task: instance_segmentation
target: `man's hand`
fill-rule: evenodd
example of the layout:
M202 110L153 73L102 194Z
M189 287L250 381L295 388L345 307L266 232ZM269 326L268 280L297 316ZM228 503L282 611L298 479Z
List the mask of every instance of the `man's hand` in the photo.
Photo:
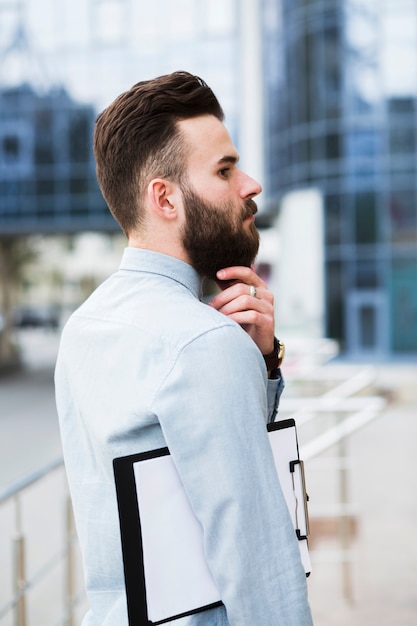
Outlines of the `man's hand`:
M251 336L263 355L269 354L274 349L274 332L275 328L274 311L274 297L263 280L251 268L239 266L222 269L217 274L217 284L223 290L211 300L209 305L237 322Z

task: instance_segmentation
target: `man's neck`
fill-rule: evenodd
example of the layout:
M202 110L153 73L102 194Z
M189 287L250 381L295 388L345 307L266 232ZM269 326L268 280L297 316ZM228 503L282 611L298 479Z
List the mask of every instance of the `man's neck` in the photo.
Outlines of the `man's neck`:
M137 234L128 236L128 247L138 248L155 252L158 252L175 258L191 265L188 255L181 244L172 241L172 239L166 240L162 237L159 237L156 241L153 237L152 240L145 236L141 236Z

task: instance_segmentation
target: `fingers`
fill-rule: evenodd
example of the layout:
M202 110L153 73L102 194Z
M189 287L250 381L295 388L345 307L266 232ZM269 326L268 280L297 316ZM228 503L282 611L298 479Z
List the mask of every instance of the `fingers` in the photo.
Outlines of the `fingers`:
M220 288L226 288L237 282L242 282L257 287L261 285L266 286L264 282L256 273L252 268L240 266L233 266L217 271L217 277Z
M261 312L267 312L268 307L273 307L273 296L265 283L254 271L249 268L226 268L231 272L227 274L228 278L218 285L223 290L213 298L210 303L213 307L227 314L231 313L238 310L248 310L252 309ZM233 279L229 277L233 275Z
M211 300L210 305L225 314L229 315L240 311L244 312L249 311L259 312L265 314L273 312L273 295L267 288L260 285L256 287L245 283L236 283L218 294Z
M243 267L231 267L220 271L217 275L220 281L219 287L223 290L212 299L209 304L223 314L229 317L242 326L255 342L263 354L267 354L272 351L274 332L274 298L266 284L251 268Z
M273 305L273 297L266 284L256 273L252 268L240 266L235 266L220 270L217 274L217 283L222 292L215 298L213 303L216 308L225 305L230 299L247 294L251 297L260 300L266 300ZM246 308L254 307L256 310L256 305L249 303ZM239 285L239 288L230 291L230 287ZM220 296L224 293L223 297Z

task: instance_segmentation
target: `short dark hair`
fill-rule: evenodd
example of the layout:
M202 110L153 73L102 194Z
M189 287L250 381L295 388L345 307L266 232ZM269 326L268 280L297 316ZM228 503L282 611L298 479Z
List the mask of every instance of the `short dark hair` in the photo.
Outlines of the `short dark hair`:
M214 93L201 78L184 71L179 71L150 80L140 82L121 95L99 115L96 121L94 136L94 147L97 177L103 195L113 215L127 235L142 223L141 201L147 185L152 178L159 177L180 182L185 168L186 145L182 138L177 121L209 114L223 121L224 113Z

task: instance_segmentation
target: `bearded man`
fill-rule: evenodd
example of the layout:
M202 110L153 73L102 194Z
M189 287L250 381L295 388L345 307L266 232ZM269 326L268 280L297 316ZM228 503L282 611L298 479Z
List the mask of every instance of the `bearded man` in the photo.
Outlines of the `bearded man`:
M185 72L177 72L139 83L117 98L97 119L94 141L98 181L108 206L129 240L118 271L102 284L71 317L63 331L56 369L56 397L65 461L83 559L89 606L82 626L128 626L118 514L112 464L114 458L168 446L192 509L203 531L205 557L220 594L222 605L178 620L178 626L310 626L312 622L307 598L305 574L290 517L280 489L265 424L274 420L283 385L274 330L274 297L252 268L260 242L254 219L257 208L253 198L261 192L261 186L238 167L239 155L223 123L223 110L209 86L200 78ZM222 289L208 305L201 301L201 283L207 277L216 280Z

